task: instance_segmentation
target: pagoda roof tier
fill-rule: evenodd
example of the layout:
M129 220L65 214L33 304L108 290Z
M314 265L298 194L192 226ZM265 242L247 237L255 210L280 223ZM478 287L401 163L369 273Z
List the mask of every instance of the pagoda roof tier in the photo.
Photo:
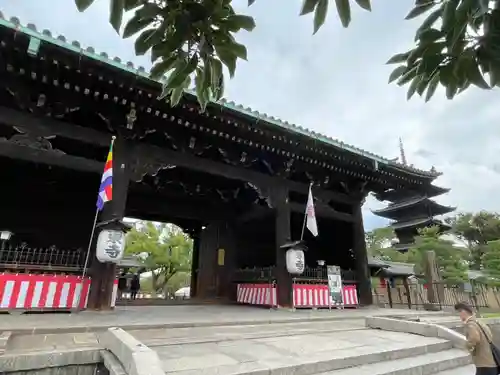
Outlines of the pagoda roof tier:
M309 163L316 168L321 167L333 170L334 166L328 165L327 160L346 165L344 173L356 178L377 182L372 191L381 191L388 188L400 189L410 187L419 190L441 174L435 170L425 171L382 157L340 141L243 106L222 98L219 102L209 104L206 112L196 115L205 120L208 126L196 126L196 130L214 137L221 137L227 142L232 141L240 143L242 147L259 148L260 152L272 152ZM177 108L170 108L166 102L157 99L161 91L162 82L153 80L143 67L136 67L130 62L124 63L118 58L111 59L104 53L99 54L91 47L83 49L78 41L69 43L64 36L54 37L49 30L38 32L35 25L22 26L18 18L5 19L0 12L0 36L3 42L15 43L16 49L30 57L32 66L41 62L51 61L57 66L65 67L65 78L76 72L87 75L89 84L85 88L85 95L98 101L109 92L122 93L123 97L106 98L108 105L116 105L129 106L135 102L139 103L135 108L138 118L142 115L155 116L175 126L189 126L195 129L195 124L172 115L182 111L194 116L199 110L194 93L188 92ZM15 74L17 69L37 80L44 78L46 82L57 84L59 90L74 90L71 83L49 75L62 70L55 68L46 73L41 66L39 72L29 72L25 67L10 66L11 71ZM247 136L240 138L229 133L237 131Z
M429 198L435 197L449 192L451 189L428 184L419 191L412 189L390 189L380 193L376 193L375 196L379 201L388 201L396 203L397 202L404 201L411 198L419 196L424 195Z
M439 226L443 231L451 228L452 227L440 220L436 219L433 217L422 217L404 221L399 221L393 222L390 226L396 231L403 230L416 229L426 227L435 226Z
M435 216L442 215L453 211L457 208L442 205L424 196L425 197L415 197L408 200L390 204L386 207L378 210L371 210L375 215L395 220L399 220L411 217L421 217L426 215Z

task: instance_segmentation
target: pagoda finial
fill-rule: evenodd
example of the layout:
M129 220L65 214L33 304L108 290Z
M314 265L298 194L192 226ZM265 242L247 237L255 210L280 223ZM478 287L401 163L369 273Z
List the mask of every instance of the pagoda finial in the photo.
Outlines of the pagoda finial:
M403 165L407 165L407 162L403 145L403 142L401 136L399 139L400 155L400 160Z

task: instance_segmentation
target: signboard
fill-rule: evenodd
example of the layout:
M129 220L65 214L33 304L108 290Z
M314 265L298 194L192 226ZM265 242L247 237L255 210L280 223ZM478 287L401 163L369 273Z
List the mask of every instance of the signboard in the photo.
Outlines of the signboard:
M340 267L336 266L327 266L328 286L330 294L330 301L332 305L343 305L342 286L341 271Z
M218 261L218 265L220 266L224 266L225 262L225 250L221 248L219 249L218 250L217 257Z
M123 257L125 246L125 232L118 230L102 230L99 234L97 242L96 251L96 256L99 261L103 263L107 262L116 263L122 259Z

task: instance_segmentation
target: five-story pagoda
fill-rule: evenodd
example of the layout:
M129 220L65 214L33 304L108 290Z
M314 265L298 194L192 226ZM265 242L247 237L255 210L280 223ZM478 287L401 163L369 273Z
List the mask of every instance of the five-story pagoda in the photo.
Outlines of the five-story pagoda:
M444 206L430 199L451 191L448 189L439 187L432 184L429 184L419 190L409 189L400 189L398 190L390 189L383 192L374 194L379 201L386 201L390 202L387 207L372 211L375 215L393 220L391 226L394 230L399 242L392 246L397 250L406 252L414 241L414 237L418 234L418 230L426 227L439 226L441 233L451 228L448 225L435 217L455 211L455 207ZM401 161L403 165L407 164L403 148L400 140L401 154Z

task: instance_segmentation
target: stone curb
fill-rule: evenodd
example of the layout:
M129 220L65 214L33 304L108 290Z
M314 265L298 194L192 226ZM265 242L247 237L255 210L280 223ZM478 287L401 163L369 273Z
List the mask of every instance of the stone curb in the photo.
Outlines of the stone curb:
M119 325L123 330L165 329L186 328L194 328L232 326L264 325L309 322L320 322L354 320L361 320L366 318L362 316L357 317L346 315L344 316L306 317L292 317L284 319L254 320L215 322L199 322L167 323L161 323L143 324L145 323ZM13 334L21 334L25 335L30 334L77 333L102 332L113 326L111 325L98 324L94 325L65 327L52 327L30 328L8 328ZM437 316L442 315L437 313L428 314L420 316ZM414 314L407 314L408 318L414 317ZM405 315L398 314L397 317L405 317Z
M104 349L101 353L103 362L105 367L109 372L109 375L128 375L121 364L114 355L109 352L105 350Z
M4 353L7 347L8 342L12 334L13 333L9 331L5 331L0 334L0 355Z
M68 350L60 349L56 351L35 352L25 353L10 353L0 356L0 373L16 372L42 369L75 365L91 365L101 362L101 356L100 349L76 349Z
M365 321L366 326L370 328L389 331L410 333L428 337L442 338L451 342L455 348L464 349L466 348L466 340L465 336L446 327L436 324L424 322L402 320L384 317L368 317Z
M164 375L161 362L156 352L151 349L120 328L112 327L99 335L99 341L102 346L113 354L121 364L127 375Z

